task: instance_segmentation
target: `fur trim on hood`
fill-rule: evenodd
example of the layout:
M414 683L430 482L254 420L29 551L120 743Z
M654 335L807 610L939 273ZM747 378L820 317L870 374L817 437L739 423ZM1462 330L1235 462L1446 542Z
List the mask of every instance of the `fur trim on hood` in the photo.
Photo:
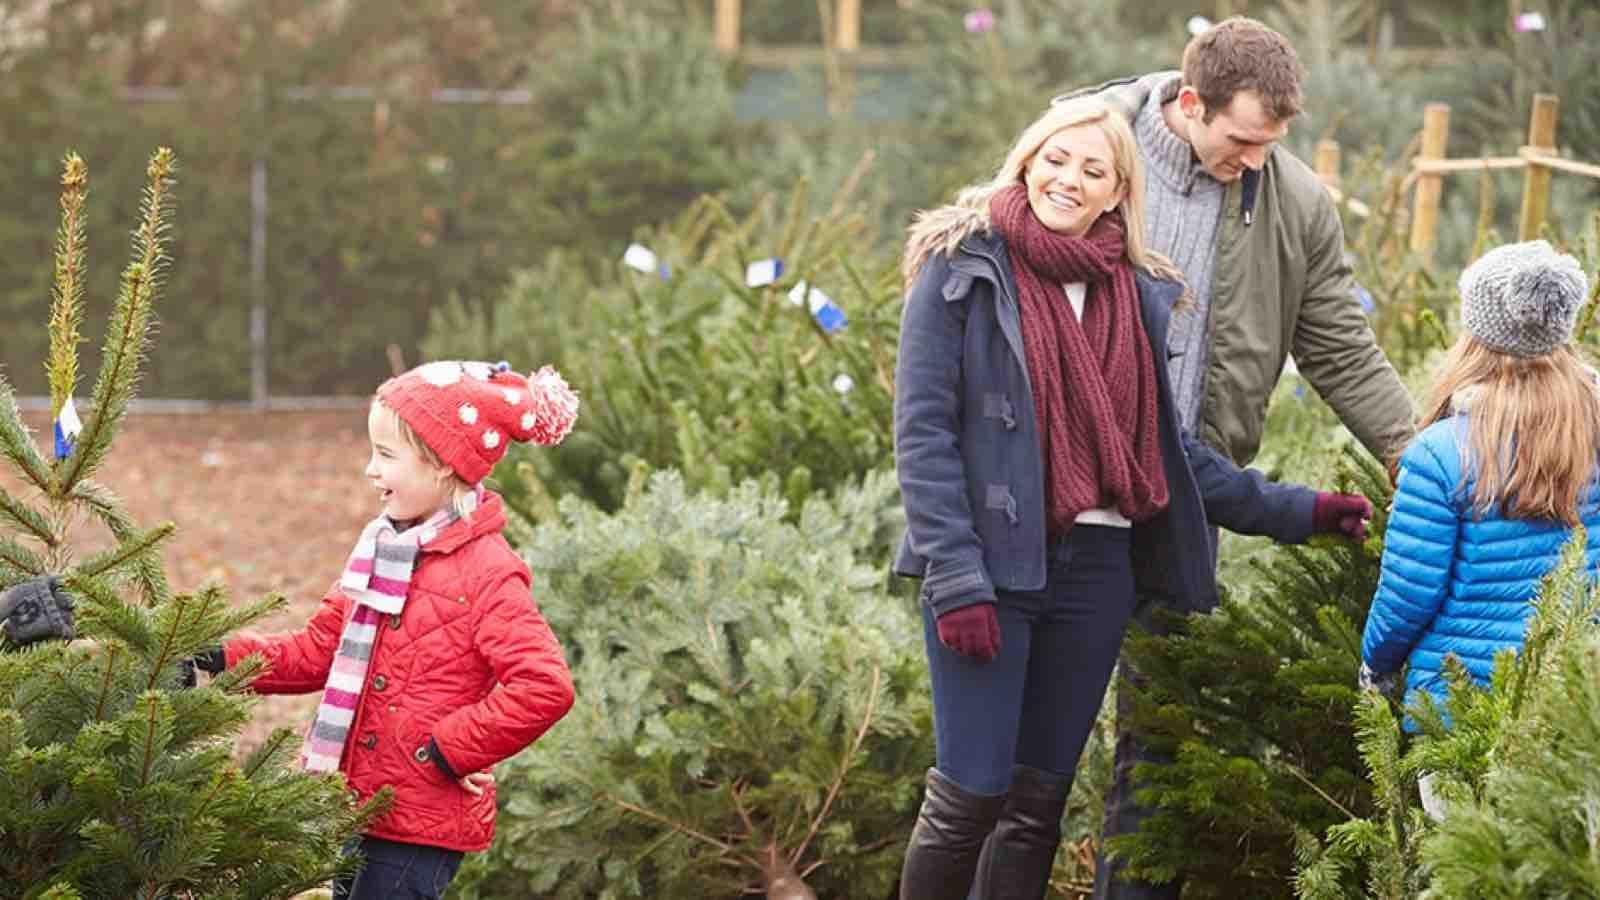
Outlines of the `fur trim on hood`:
M979 204L973 201L977 198L962 197L955 203L919 212L911 225L901 267L904 288L908 294L920 271L930 258L938 254L952 255L962 240L975 233L988 231L991 226L986 193Z

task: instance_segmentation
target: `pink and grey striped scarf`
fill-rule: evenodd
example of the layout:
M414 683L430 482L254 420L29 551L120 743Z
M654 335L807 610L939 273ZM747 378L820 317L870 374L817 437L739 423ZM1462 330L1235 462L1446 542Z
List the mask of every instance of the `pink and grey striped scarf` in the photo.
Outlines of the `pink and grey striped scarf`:
M366 678L381 616L399 614L404 607L419 550L460 518L454 509L447 505L428 519L400 533L388 517L380 515L363 529L340 580L340 586L354 602L354 609L343 630L318 710L304 742L301 759L303 769L313 772L329 772L337 770Z

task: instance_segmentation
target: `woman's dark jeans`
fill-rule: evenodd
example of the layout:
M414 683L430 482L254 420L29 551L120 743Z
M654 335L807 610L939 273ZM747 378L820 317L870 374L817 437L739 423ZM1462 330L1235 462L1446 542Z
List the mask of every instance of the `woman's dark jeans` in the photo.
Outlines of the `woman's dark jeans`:
M463 858L463 852L428 846L402 843L369 837L360 837L346 846L345 854L360 853L366 861L356 876L335 881L333 885L333 900L436 900L441 897L458 870Z
M937 770L972 794L994 795L1008 791L1013 763L1072 777L1101 705L1135 602L1129 529L1079 524L1050 547L1046 588L1036 592L998 592L997 612L1001 631L1000 655L986 664L956 653L939 642L933 614L924 606L924 634L933 690Z

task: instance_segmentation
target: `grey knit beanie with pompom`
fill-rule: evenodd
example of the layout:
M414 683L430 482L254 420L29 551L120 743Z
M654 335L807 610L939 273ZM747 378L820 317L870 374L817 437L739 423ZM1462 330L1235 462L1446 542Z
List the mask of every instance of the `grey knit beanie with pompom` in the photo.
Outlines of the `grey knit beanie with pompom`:
M1544 240L1504 245L1485 254L1462 272L1458 286L1462 300L1461 325L1475 338L1495 350L1522 357L1535 357L1545 355L1570 341L1579 309L1588 297L1588 279L1577 261L1570 255L1558 253Z

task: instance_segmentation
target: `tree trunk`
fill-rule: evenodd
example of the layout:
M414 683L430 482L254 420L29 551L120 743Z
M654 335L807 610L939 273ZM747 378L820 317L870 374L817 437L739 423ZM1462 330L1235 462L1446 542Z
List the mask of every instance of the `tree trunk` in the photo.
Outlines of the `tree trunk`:
M766 887L766 900L817 900L817 896L796 872L785 855L781 852L775 843L770 843L765 849L763 880Z

